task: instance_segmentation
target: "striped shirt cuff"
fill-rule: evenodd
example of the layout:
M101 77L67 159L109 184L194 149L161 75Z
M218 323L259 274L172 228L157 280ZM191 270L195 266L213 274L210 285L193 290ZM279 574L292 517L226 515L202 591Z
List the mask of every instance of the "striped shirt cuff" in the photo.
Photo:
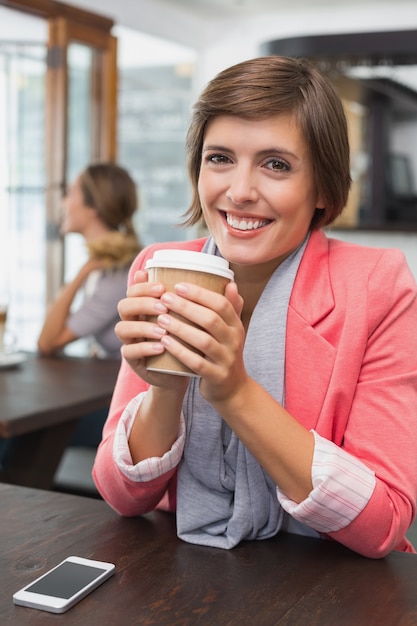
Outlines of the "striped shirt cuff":
M181 413L180 428L180 433L172 448L161 457L152 457L141 461L135 465L132 464L132 459L128 443L128 439L130 435L137 412L143 400L144 394L147 392L143 392L131 400L123 412L117 426L114 440L113 453L116 464L122 473L129 479L134 482L148 482L157 478L175 468L179 463L183 453L185 436L185 424L184 417Z
M375 488L376 480L374 472L359 460L342 449L332 442L320 436L313 430L315 445L312 468L312 477L313 489L305 500L297 504L291 500L277 487L277 492L279 501L284 510L295 519L321 533L328 533L337 531L349 525L361 512L367 504Z

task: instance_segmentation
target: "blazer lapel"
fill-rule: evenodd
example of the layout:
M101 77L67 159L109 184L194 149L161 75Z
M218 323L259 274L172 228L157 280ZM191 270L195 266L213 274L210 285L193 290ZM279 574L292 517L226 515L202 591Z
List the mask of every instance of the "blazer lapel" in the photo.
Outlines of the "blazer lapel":
M311 235L298 271L290 301L287 322L285 381L285 406L292 415L309 430L316 426L330 383L336 352L335 348L317 331L316 327L334 308L334 300L329 273L329 262L328 241L322 231L315 231Z

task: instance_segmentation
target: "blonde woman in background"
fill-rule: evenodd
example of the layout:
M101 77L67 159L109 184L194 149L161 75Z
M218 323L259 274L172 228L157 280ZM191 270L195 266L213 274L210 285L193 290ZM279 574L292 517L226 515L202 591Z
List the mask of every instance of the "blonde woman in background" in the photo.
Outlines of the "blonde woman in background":
M63 287L49 308L38 342L40 354L52 355L78 339L88 337L91 341L91 353L99 357L120 359L120 342L113 329L119 318L117 310L118 301L125 296L129 266L141 248L138 238L133 228L132 219L137 207L137 196L136 185L126 170L113 163L98 163L87 166L74 181L63 201L63 217L61 227L62 234L78 233L84 237L88 249L89 257L72 281ZM96 447L100 441L102 427L107 415L107 408L86 415L79 422L70 445ZM15 439L0 442L0 471L6 468L15 445ZM74 300L81 292L83 297L79 309L73 310Z
M116 304L125 295L129 266L141 247L131 221L137 208L137 195L135 183L126 170L113 163L96 163L88 166L74 181L63 201L63 219L61 229L62 234L78 233L85 238L89 254L88 260L80 269L72 281L63 287L49 308L38 342L39 351L44 355L52 355L78 339L88 337L91 341L91 353L102 358L120 358L120 342L113 329L119 318ZM75 298L83 289L83 300L78 310L72 311Z
M117 303L126 293L129 266L141 248L132 220L138 206L136 185L127 171L114 163L96 163L88 166L81 172L72 184L63 200L62 234L77 233L84 237L88 251L88 258L71 282L64 286L50 306L38 342L40 354L49 355L57 353L80 338L88 338L90 357L120 359L121 343L114 331L115 324L119 321ZM107 408L85 415L79 422L69 445L96 448L101 438L102 427L107 416ZM77 308L75 299L80 295L81 304Z

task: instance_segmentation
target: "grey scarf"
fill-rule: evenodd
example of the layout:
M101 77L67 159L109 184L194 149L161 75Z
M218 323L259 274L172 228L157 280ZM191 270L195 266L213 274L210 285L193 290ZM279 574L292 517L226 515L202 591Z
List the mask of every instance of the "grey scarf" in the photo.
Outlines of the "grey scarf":
M187 542L229 549L235 547L241 540L265 539L276 534L282 525L284 513L278 502L275 485L256 460L214 409L199 393L199 378L192 378L183 405L186 422L186 443L178 474L177 503L177 522L178 536ZM308 239L280 265L269 280L253 313L245 342L244 359L248 374L279 402L284 403L284 374L286 323L288 305L295 277ZM219 254L213 241L209 239L203 250L207 253ZM262 418L262 407L258 407L260 420Z

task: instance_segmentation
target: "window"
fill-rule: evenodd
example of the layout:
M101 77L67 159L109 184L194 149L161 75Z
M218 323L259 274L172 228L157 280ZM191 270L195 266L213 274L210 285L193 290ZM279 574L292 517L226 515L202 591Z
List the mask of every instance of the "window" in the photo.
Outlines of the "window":
M127 168L138 185L140 204L136 225L142 241L146 244L155 241L174 241L186 239L189 235L186 228L176 228L188 206L190 198L185 159L185 136L189 121L192 101L194 54L191 50L159 39L117 27L119 47L118 132L118 161Z
M63 242L58 233L61 200L68 178L75 169L80 169L89 161L99 159L111 160L115 157L116 44L110 31L113 21L54 1L32 0L25 8L39 17L34 17L21 12L0 8L0 160L0 198L3 206L0 212L1 244L0 290L9 291L8 329L16 333L20 349L34 350L47 305L61 285L64 272ZM67 259L74 257L68 252Z
M45 291L46 287L45 268L46 239L45 234L46 213L45 208L45 105L46 46L41 44L9 43L2 41L0 45L0 138L0 204L0 291L6 292L9 302L8 327L17 336L19 348L33 348L33 339L45 314Z

